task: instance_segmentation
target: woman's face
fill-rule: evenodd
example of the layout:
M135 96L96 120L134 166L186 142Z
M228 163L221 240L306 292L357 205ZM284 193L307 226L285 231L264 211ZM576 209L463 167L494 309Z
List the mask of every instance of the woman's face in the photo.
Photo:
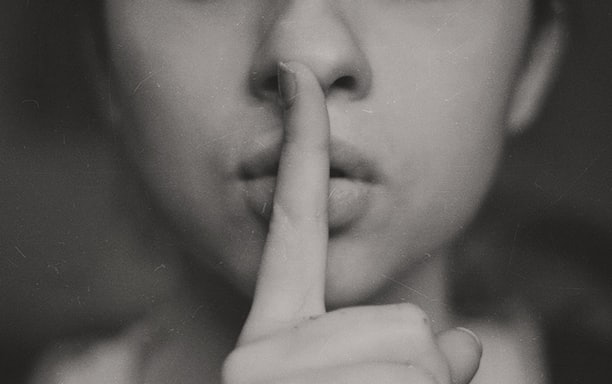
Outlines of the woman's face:
M214 270L245 292L250 292L254 284L266 231L283 126L276 93L276 66L279 61L299 61L313 69L326 93L331 129L330 236L327 297L332 305L351 303L379 290L391 276L410 268L429 254L445 246L466 224L481 201L493 175L502 146L507 106L529 33L530 0L307 0L107 0L106 11L114 99L122 119L121 131L155 204L176 228L191 253L206 267Z

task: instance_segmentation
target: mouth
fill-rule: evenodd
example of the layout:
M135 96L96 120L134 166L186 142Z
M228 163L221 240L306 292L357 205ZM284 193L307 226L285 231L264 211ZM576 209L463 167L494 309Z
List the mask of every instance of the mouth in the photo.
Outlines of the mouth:
M379 173L374 162L362 154L354 147L348 144L333 139L330 145L330 178L342 178L367 183L378 183L380 171ZM276 176L278 169L281 145L273 145L257 151L251 155L246 157L241 164L240 171L240 178L246 180L251 180L264 177Z
M330 233L339 232L357 223L368 211L372 193L381 180L380 173L374 161L364 155L352 145L333 139L330 145L329 195L328 206L328 220ZM257 149L254 153L246 156L240 167L240 177L244 184L244 194L247 204L256 215L267 222L270 220L275 186L280 156L281 144Z

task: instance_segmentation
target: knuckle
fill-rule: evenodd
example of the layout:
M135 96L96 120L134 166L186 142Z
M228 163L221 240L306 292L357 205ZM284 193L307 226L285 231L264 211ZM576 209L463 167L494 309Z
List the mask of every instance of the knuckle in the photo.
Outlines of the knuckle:
M396 304L397 313L401 322L405 324L409 324L411 328L430 331L431 329L431 323L430 318L426 312L422 309L414 304L406 303Z
M288 130L283 137L283 143L286 150L302 157L309 157L327 155L329 150L327 142L324 140L304 140L303 136L304 134L299 130Z
M279 197L274 199L272 209L273 223L274 227L286 229L284 230L295 232L300 228L300 224L302 224L303 218L301 218L299 209L293 201L289 201L285 198Z
M396 305L394 318L395 328L399 335L406 343L414 348L418 346L428 349L432 348L435 343L435 337L429 316L419 307L414 304L403 304Z
M299 233L301 228L307 227L317 230L327 230L327 222L323 219L327 212L325 206L317 207L308 211L304 211L304 204L295 204L295 202L289 202L279 198L274 201L272 210L275 226L284 226L288 231L292 231L294 233Z
M276 198L273 203L272 211L273 219L271 225L288 228L286 226L292 226L295 230L295 223L297 214L290 208L290 204L280 199Z

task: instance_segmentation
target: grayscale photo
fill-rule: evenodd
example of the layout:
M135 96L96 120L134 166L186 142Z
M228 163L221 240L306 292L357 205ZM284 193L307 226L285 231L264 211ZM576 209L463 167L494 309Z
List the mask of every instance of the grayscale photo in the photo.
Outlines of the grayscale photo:
M612 382L612 1L603 0L3 0L0 15L0 384L584 384Z

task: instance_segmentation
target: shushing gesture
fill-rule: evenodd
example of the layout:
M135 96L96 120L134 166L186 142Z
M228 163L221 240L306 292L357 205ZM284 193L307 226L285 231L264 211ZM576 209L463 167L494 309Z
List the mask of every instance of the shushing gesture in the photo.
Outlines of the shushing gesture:
M315 76L308 67L296 62L279 64L279 89L284 110L284 138L277 178L271 222L264 250L252 307L236 348L226 360L223 369L224 384L462 384L469 383L477 371L481 354L481 346L477 339L461 328L434 334L427 316L419 307L409 304L355 307L326 312L324 304L328 238L329 153L330 131L325 96Z

